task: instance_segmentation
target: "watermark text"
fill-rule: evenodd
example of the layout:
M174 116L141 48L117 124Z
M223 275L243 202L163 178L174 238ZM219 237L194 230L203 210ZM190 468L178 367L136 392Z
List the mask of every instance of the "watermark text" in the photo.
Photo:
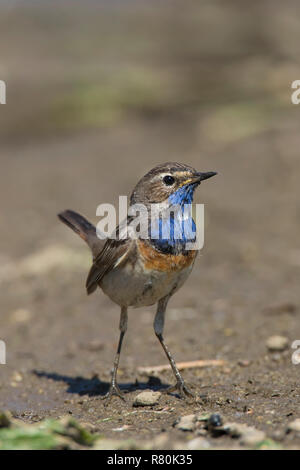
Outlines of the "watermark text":
M98 239L107 239L123 240L127 238L136 239L148 239L175 244L179 242L183 243L185 250L199 250L203 248L204 242L204 204L171 204L166 201L159 203L148 204L147 206L141 203L131 205L127 208L127 196L119 196L119 204L118 219L121 223L117 226L117 212L115 206L107 203L99 205L96 211L96 215L101 218L96 227Z
M5 365L6 363L6 345L4 341L2 340L0 340L0 365Z
M6 104L6 83L2 80L0 80L0 104Z

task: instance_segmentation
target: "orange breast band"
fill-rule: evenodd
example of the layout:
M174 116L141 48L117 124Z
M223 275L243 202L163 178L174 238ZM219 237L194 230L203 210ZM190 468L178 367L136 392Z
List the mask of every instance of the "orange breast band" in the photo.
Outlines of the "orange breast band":
M197 255L197 251L193 250L187 251L186 254L181 254L177 255L161 253L154 248L149 244L142 240L138 240L138 248L141 255L145 264L145 269L152 269L166 272L179 271L190 266L194 261Z

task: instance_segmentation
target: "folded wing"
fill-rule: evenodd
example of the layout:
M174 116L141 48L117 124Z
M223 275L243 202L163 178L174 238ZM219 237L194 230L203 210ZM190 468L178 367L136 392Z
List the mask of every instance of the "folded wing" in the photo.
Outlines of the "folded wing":
M99 283L104 276L106 274L118 264L122 257L122 260L126 258L126 253L129 253L130 248L133 240L128 239L122 240L118 240L108 239L105 244L103 249L95 259L93 264L90 270L86 283L86 287L88 295L95 291Z

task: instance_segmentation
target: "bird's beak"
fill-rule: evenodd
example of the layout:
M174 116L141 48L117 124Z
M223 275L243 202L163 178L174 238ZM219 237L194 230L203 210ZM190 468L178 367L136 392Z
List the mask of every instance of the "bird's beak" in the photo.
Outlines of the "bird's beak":
M195 174L194 179L195 182L199 182L199 183L204 180L208 179L218 174L216 173L218 172L200 172Z
M182 182L181 186L183 186L191 184L200 184L202 180L203 181L216 175L218 174L215 172L195 172L194 174L187 179Z

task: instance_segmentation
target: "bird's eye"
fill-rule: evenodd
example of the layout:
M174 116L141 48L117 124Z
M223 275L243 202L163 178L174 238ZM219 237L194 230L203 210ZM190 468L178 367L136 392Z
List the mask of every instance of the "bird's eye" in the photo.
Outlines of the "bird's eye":
M166 175L163 179L163 182L167 185L169 186L174 184L175 180L175 178L174 177L170 175Z

